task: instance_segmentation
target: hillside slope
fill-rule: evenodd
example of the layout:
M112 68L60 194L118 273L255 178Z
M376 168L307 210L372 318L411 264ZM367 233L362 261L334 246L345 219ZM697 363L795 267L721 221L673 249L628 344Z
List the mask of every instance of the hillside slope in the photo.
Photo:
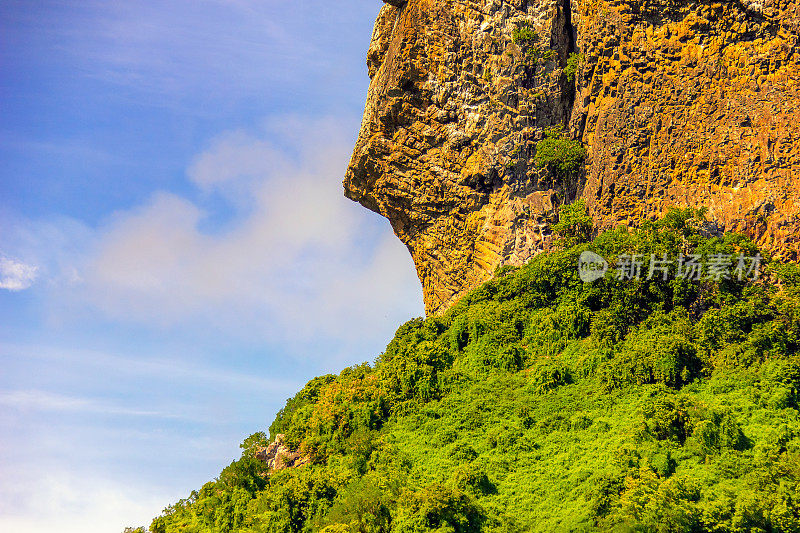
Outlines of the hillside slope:
M271 532L505 532L528 531L800 532L800 268L764 258L760 273L737 272L740 257L756 257L756 245L742 235L704 236L703 212L671 210L661 221L645 223L641 229L607 231L588 243L592 224L581 202L562 209L555 248L517 269L506 267L440 317L412 320L402 327L373 365L366 364L315 379L286 404L266 434L257 432L242 444L243 454L211 482L167 510L151 524L152 533ZM642 273L649 273L650 259L697 254L706 269L699 280L678 277L674 269L636 279L625 256L636 253L643 255ZM578 258L588 249L618 265L603 278L587 284L579 280ZM265 445L278 437L285 450L296 450L303 466L285 468L273 461L264 463Z

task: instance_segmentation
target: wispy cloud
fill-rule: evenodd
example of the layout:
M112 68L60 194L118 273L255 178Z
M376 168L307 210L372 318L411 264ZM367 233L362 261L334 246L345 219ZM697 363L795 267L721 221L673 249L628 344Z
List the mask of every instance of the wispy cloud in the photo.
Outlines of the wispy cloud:
M78 368L91 375L103 375L109 373L139 382L168 377L172 384L185 383L208 386L212 385L241 390L255 390L276 395L281 398L285 395L297 391L301 384L294 381L265 376L235 372L228 369L208 366L197 361L183 360L173 355L154 357L139 353L131 355L124 355L95 350L6 343L0 343L0 359L7 367L13 360L30 362L38 360L46 363L47 367L58 366Z
M29 265L14 259L0 256L0 289L5 289L11 291L20 291L29 288L34 282L38 276L39 268L33 265Z
M0 133L7 160L4 186L14 185L0 204L0 249L13 262L39 269L22 299L0 290L0 487L0 530L18 533L121 531L125 525L144 525L164 507L216 475L239 451L237 445L247 434L265 428L286 397L296 392L305 378L377 355L399 322L422 311L420 291L408 253L383 220L342 197L341 180L351 150L368 80L363 60L374 18L382 3L371 0L330 1L262 0L146 0L131 2L40 0L0 1L0 60L8 74L9 120ZM291 112L306 116L271 121L260 129L257 117ZM199 154L196 142L221 133Z
M365 82L355 74L365 74L362 58L370 35L364 35L360 48L349 48L350 42L343 42L336 31L323 31L322 26L346 29L373 19L380 6L369 0L352 0L347 9L316 2L225 0L188 0L112 2L90 0L78 3L48 2L35 6L22 2L12 2L5 14L11 28L22 25L37 29L49 37L43 54L55 55L74 66L77 74L135 91L138 95L148 94L153 103L185 101L186 94L211 98L263 94L280 86L303 90L305 86L328 79L356 85ZM342 75L344 65L358 70ZM296 65L303 65L303 79L298 76Z
M27 411L50 411L70 413L79 413L109 415L162 418L181 419L185 417L176 413L171 413L134 409L95 399L67 396L46 391L30 390L16 390L14 391L0 391L0 405L10 408Z

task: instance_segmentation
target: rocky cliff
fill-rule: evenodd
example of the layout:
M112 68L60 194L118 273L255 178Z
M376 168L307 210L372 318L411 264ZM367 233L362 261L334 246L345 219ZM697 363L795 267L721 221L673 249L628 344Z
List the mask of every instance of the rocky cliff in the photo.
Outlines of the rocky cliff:
M503 264L519 264L548 247L558 205L584 197L597 226L635 225L674 206L705 206L719 229L745 232L779 257L796 260L800 249L800 80L798 37L800 30L800 0L384 0L366 59L371 81L361 130L345 180L345 195L385 217L409 249L422 282L427 313L440 313ZM560 135L583 143L587 156L580 168L566 172L536 164L537 144L560 127Z
M260 461L263 462L268 472L279 471L288 468L294 468L302 466L310 462L310 457L302 455L299 451L292 451L285 441L285 434L277 434L274 441L267 446L259 448L255 451L255 458Z

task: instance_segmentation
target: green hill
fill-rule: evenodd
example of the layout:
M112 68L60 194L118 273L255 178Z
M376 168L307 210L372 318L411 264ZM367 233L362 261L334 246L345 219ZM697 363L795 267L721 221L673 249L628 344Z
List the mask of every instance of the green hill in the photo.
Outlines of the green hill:
M150 526L153 533L198 532L508 532L523 531L800 532L800 356L800 268L764 259L759 280L740 280L734 274L739 255L754 257L758 251L743 235L704 236L703 212L676 211L637 230L613 230L588 242L591 228L581 203L564 209L556 231L561 237L561 249L538 256L520 269L505 268L439 318L415 319L403 325L376 362L346 369L340 374L316 378L286 404L266 434L259 432L244 441L242 456L190 497L166 509ZM693 280L660 273L647 280L652 254L657 258L699 255L709 272L724 259L729 278ZM605 278L587 284L578 279L578 257L589 249L623 267L626 254L642 254L641 279L629 279L612 269ZM268 473L253 452L281 434L310 464Z

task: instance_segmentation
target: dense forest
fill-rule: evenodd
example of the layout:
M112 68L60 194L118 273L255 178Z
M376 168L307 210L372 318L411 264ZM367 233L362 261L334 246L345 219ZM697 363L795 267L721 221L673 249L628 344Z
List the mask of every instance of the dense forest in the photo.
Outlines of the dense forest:
M215 479L167 509L149 525L152 533L281 532L368 533L574 531L733 532L800 532L800 356L800 267L763 257L757 277L752 260L744 277L736 276L737 258L758 256L756 246L741 234L709 235L702 211L676 210L635 230L622 228L595 235L582 203L562 208L555 248L517 269L505 267L442 316L406 322L376 361L313 379L288 401L266 433L256 433L242 443L242 455ZM271 472L253 455L280 434L309 461L304 466ZM579 279L578 258L588 249L611 261L606 277L587 284ZM654 258L700 257L698 275L682 275L661 265L651 276ZM641 276L635 276L627 257L642 256Z

